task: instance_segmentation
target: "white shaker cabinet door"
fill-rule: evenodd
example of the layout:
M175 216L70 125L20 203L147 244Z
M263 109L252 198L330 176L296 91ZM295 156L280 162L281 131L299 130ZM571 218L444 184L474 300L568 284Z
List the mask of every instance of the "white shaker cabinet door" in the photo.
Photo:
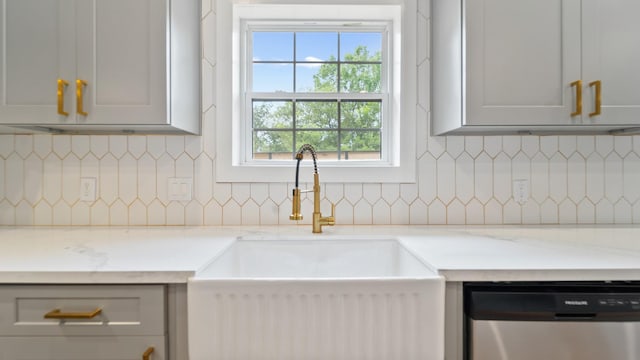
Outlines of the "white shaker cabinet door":
M585 90L585 123L592 124L640 124L640 22L637 17L640 12L640 2L636 0L583 0L583 75ZM596 81L600 81L601 100L599 115L597 102Z
M74 33L73 2L68 0L0 0L0 52L0 124L17 123L32 123L37 122L43 124L75 122L72 84L75 71L74 44L73 39ZM66 81L69 85L60 87L62 92L58 95L58 79Z
M124 1L102 0L76 0L78 17L77 22L77 79L86 82L81 85L83 93L82 104L84 115L78 116L78 124L99 125L137 124L139 125L168 123L167 108L167 41L168 37L167 28L168 9L166 1L150 0L130 0Z
M513 126L526 125L567 125L580 122L580 117L571 117L576 108L575 88L571 87L571 82L580 79L580 0L483 0L479 1L465 1L465 21L464 44L466 51L466 92L467 96L465 125Z

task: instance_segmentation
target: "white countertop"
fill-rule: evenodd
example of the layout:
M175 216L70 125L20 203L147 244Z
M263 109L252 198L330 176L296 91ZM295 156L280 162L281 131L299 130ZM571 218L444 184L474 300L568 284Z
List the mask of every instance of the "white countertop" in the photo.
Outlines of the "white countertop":
M609 280L640 280L640 227L625 226L345 226L327 227L319 237L357 236L396 237L429 266L450 281ZM277 236L312 237L310 224L297 226L179 227L70 227L53 228L31 227L0 227L0 283L183 283L205 266L237 237L268 237Z

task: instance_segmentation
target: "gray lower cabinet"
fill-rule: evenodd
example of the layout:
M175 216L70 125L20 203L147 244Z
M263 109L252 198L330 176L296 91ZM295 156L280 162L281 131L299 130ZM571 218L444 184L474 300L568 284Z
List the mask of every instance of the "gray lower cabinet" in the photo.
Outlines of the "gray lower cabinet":
M108 359L112 360L136 359L167 360L166 307L166 290L164 285L0 285L0 360L29 359L35 360L56 359Z

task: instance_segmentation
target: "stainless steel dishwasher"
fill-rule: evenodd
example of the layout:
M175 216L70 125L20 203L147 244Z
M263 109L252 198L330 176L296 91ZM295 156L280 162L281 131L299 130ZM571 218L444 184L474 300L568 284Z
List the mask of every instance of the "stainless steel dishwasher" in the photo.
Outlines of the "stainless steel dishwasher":
M465 359L471 360L640 360L640 282L575 282L499 283L468 283L464 285L465 331Z

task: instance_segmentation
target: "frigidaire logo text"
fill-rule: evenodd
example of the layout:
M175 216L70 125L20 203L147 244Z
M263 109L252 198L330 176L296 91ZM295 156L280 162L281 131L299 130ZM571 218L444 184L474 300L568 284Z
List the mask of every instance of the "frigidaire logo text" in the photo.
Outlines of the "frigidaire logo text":
M565 305L576 306L586 306L588 305L588 301L586 300L565 300L564 303Z

